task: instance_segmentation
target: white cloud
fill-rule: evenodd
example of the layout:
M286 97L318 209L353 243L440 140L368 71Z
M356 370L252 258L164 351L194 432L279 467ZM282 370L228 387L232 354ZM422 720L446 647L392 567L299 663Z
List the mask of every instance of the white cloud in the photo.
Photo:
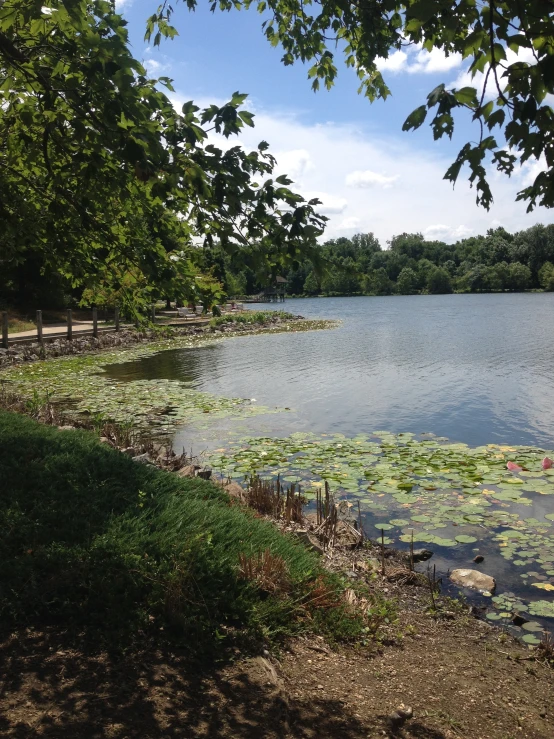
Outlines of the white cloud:
M359 169L348 174L345 179L345 183L348 187L359 188L367 188L380 187L386 189L391 188L395 182L399 177L398 175L392 176L388 176L369 170L360 171Z
M278 163L277 168L277 174L286 174L297 182L301 179L303 175L314 170L314 164L307 149L296 149L287 151L275 152L274 155Z
M295 171L295 184L290 187L308 198L318 197L324 204L317 209L330 217L324 238L334 238L359 232L374 232L383 246L396 234L421 232L432 238L454 241L470 234L484 233L498 221L509 231L525 229L539 222L554 223L554 211L538 207L532 214L526 214L526 203L514 202L517 191L523 187L524 178L532 177L530 166L509 178L491 171L490 181L495 201L489 212L475 205L476 191L469 187L463 171L455 188L442 177L456 155L439 142L425 150L413 137L404 135L378 136L354 125L330 123L324 124L305 124L289 112L270 113L259 106L254 122L255 128L243 128L239 137L227 139L211 134L209 141L223 149L241 144L246 150L255 149L260 141L267 140L271 152L279 158L278 173ZM371 188L347 186L347 177L356 172L370 172L386 178L401 172L393 188L387 188L381 183ZM181 93L171 96L177 109L193 96ZM201 108L213 102L220 104L227 102L209 99L194 101Z
M126 8L130 7L132 4L133 0L115 0L115 8L118 13L120 13Z
M407 47L407 51L398 50L394 52L387 58L379 58L375 61L380 72L390 72L394 74L402 72L410 74L430 74L447 72L461 65L463 57L459 54L446 55L441 49L432 49L430 53L419 45Z
M355 217L350 217L345 219L340 223L339 228L345 230L354 231L359 229L361 222L359 218Z
M445 241L449 243L468 237L473 233L473 229L462 225L455 227L448 226L443 224L436 224L427 227L422 231L427 240L436 240Z
M498 89L503 90L507 84L502 77L503 71L499 68L498 75L498 87L496 81L493 75L489 74L487 80L488 64L482 72L476 72L473 77L468 67L460 71L458 75L452 82L447 85L447 88L452 88L459 89L467 86L476 88L479 97L483 92L483 88L486 81L486 88L484 92L484 100L488 101L495 98L499 95ZM506 48L506 61L503 62L504 66L508 66L518 61L527 63L533 65L537 63L532 49L520 48L517 53Z
M386 58L377 58L376 63L377 67L381 72L385 71L394 73L404 71L407 65L408 59L408 55L399 49L391 54Z
M167 62L163 62L152 58L148 58L143 61L143 65L146 69L149 75L153 77L163 76L167 74L171 68L171 64Z
M311 192L299 191L307 201L316 198L321 201L321 205L317 206L316 210L324 215L342 214L348 205L348 201L344 198L342 198L330 193L318 191L309 191Z

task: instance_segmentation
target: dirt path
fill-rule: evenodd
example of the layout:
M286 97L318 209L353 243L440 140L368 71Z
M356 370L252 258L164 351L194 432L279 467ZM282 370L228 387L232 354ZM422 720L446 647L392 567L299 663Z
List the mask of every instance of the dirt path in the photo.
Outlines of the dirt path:
M0 646L0 734L7 739L88 739L107 738L166 739L362 739L389 736L435 739L551 739L554 735L554 685L552 669L533 660L517 661L516 656L529 658L528 650L483 622L466 617L437 621L424 614L403 612L400 629L411 633L400 642L388 646L333 651L318 638L293 640L278 657L241 658L237 653L235 662L203 671L190 665L182 655L168 649L149 649L123 657L92 655L67 647L62 633L20 633ZM415 716L394 734L387 717L402 703L412 706Z

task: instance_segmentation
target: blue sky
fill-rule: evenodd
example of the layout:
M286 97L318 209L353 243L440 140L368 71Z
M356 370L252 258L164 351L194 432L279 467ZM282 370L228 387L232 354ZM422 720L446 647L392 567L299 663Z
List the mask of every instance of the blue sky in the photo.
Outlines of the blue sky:
M330 218L325 237L351 236L358 232L375 232L384 247L393 234L421 231L429 238L439 238L450 242L501 225L514 232L540 222L554 222L554 213L543 208L526 215L524 204L514 202L517 191L531 182L539 165L533 162L510 179L490 171L495 203L489 212L475 205L475 195L464 178L454 188L441 178L462 145L479 134L467 117L460 119L453 141L434 142L430 128L426 124L417 132L403 133L402 122L415 107L424 103L427 94L441 81L459 87L470 83L465 74L468 64L460 59L414 49L397 53L383 64L383 73L393 96L373 104L357 94L358 82L354 72L345 67L338 52L339 76L334 88L313 93L307 78L307 68L299 63L287 68L280 61L282 50L270 47L261 30L262 17L255 11L210 14L207 1L194 14L178 3L173 17L180 34L174 41L163 41L160 49L149 48L143 39L146 18L157 8L157 0L122 0L116 4L128 21L133 55L144 62L153 77L167 75L174 80L176 107L191 98L200 106L227 101L235 90L250 94L245 107L255 113L255 128L240 135L240 144L251 149L264 138L279 161L279 171L290 175L301 194L323 200L319 209Z

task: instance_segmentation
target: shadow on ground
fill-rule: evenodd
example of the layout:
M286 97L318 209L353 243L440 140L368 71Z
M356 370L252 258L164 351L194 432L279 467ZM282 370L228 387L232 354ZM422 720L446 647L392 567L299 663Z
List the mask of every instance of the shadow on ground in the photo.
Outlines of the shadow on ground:
M314 696L310 703L290 701L286 688L272 680L267 668L271 664L261 658L207 668L192 664L183 656L164 649L146 649L131 656L85 653L65 644L60 634L28 632L11 638L0 646L0 734L7 739L30 739L34 737L53 739L155 738L218 739L250 739L295 737L341 739L365 739L369 736L382 736L386 723L386 716L377 716L370 724L357 718L342 702ZM414 721L407 731L397 735L425 739L444 739L445 735Z

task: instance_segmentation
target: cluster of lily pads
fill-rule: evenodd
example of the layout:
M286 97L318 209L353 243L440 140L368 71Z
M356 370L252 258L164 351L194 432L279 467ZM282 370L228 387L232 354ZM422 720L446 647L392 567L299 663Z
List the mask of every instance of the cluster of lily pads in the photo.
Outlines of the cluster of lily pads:
M354 498L370 514L374 536L387 531L386 543L402 542L427 543L442 547L455 547L484 541L498 548L503 557L526 569L522 574L523 584L545 591L554 591L554 514L549 513L539 518L522 516L521 512L530 507L539 496L554 495L554 469L544 470L540 467L545 450L497 445L473 447L430 435L396 434L380 431L368 435L360 434L350 438L340 434L322 435L295 433L286 438L249 438L213 453L210 462L220 474L237 479L256 473L269 478L280 475L284 481L299 484L308 498L326 480L338 497ZM554 617L554 602L544 600L529 604L533 616ZM515 459L522 469L514 472L507 469L507 462Z
M512 630L518 632L521 639L526 643L535 646L539 644L541 640L538 635L542 635L544 628L540 623L526 618L527 615L543 616L554 615L554 603L549 603L545 601L539 601L528 605L511 592L506 592L492 597L492 601L498 610L487 613L486 617L491 621L508 626ZM520 625L514 627L513 622L514 613L520 617ZM540 604L545 604L551 608L544 609ZM538 604L538 608L533 607Z
M150 380L117 381L108 377L105 371L107 365L118 364L140 359L168 349L195 348L223 340L223 337L208 335L178 335L173 338L113 351L84 355L67 356L6 368L0 371L0 383L6 383L12 391L30 399L34 397L48 398L62 407L68 415L75 414L100 415L104 418L123 424L132 423L134 427L156 433L167 434L186 423L200 428L217 419L228 417L247 417L274 412L278 410L252 404L249 399L221 397L189 388L183 382L163 379ZM302 320L290 324L284 323L251 329L249 333L260 333L290 330L295 331L328 328L332 322Z

